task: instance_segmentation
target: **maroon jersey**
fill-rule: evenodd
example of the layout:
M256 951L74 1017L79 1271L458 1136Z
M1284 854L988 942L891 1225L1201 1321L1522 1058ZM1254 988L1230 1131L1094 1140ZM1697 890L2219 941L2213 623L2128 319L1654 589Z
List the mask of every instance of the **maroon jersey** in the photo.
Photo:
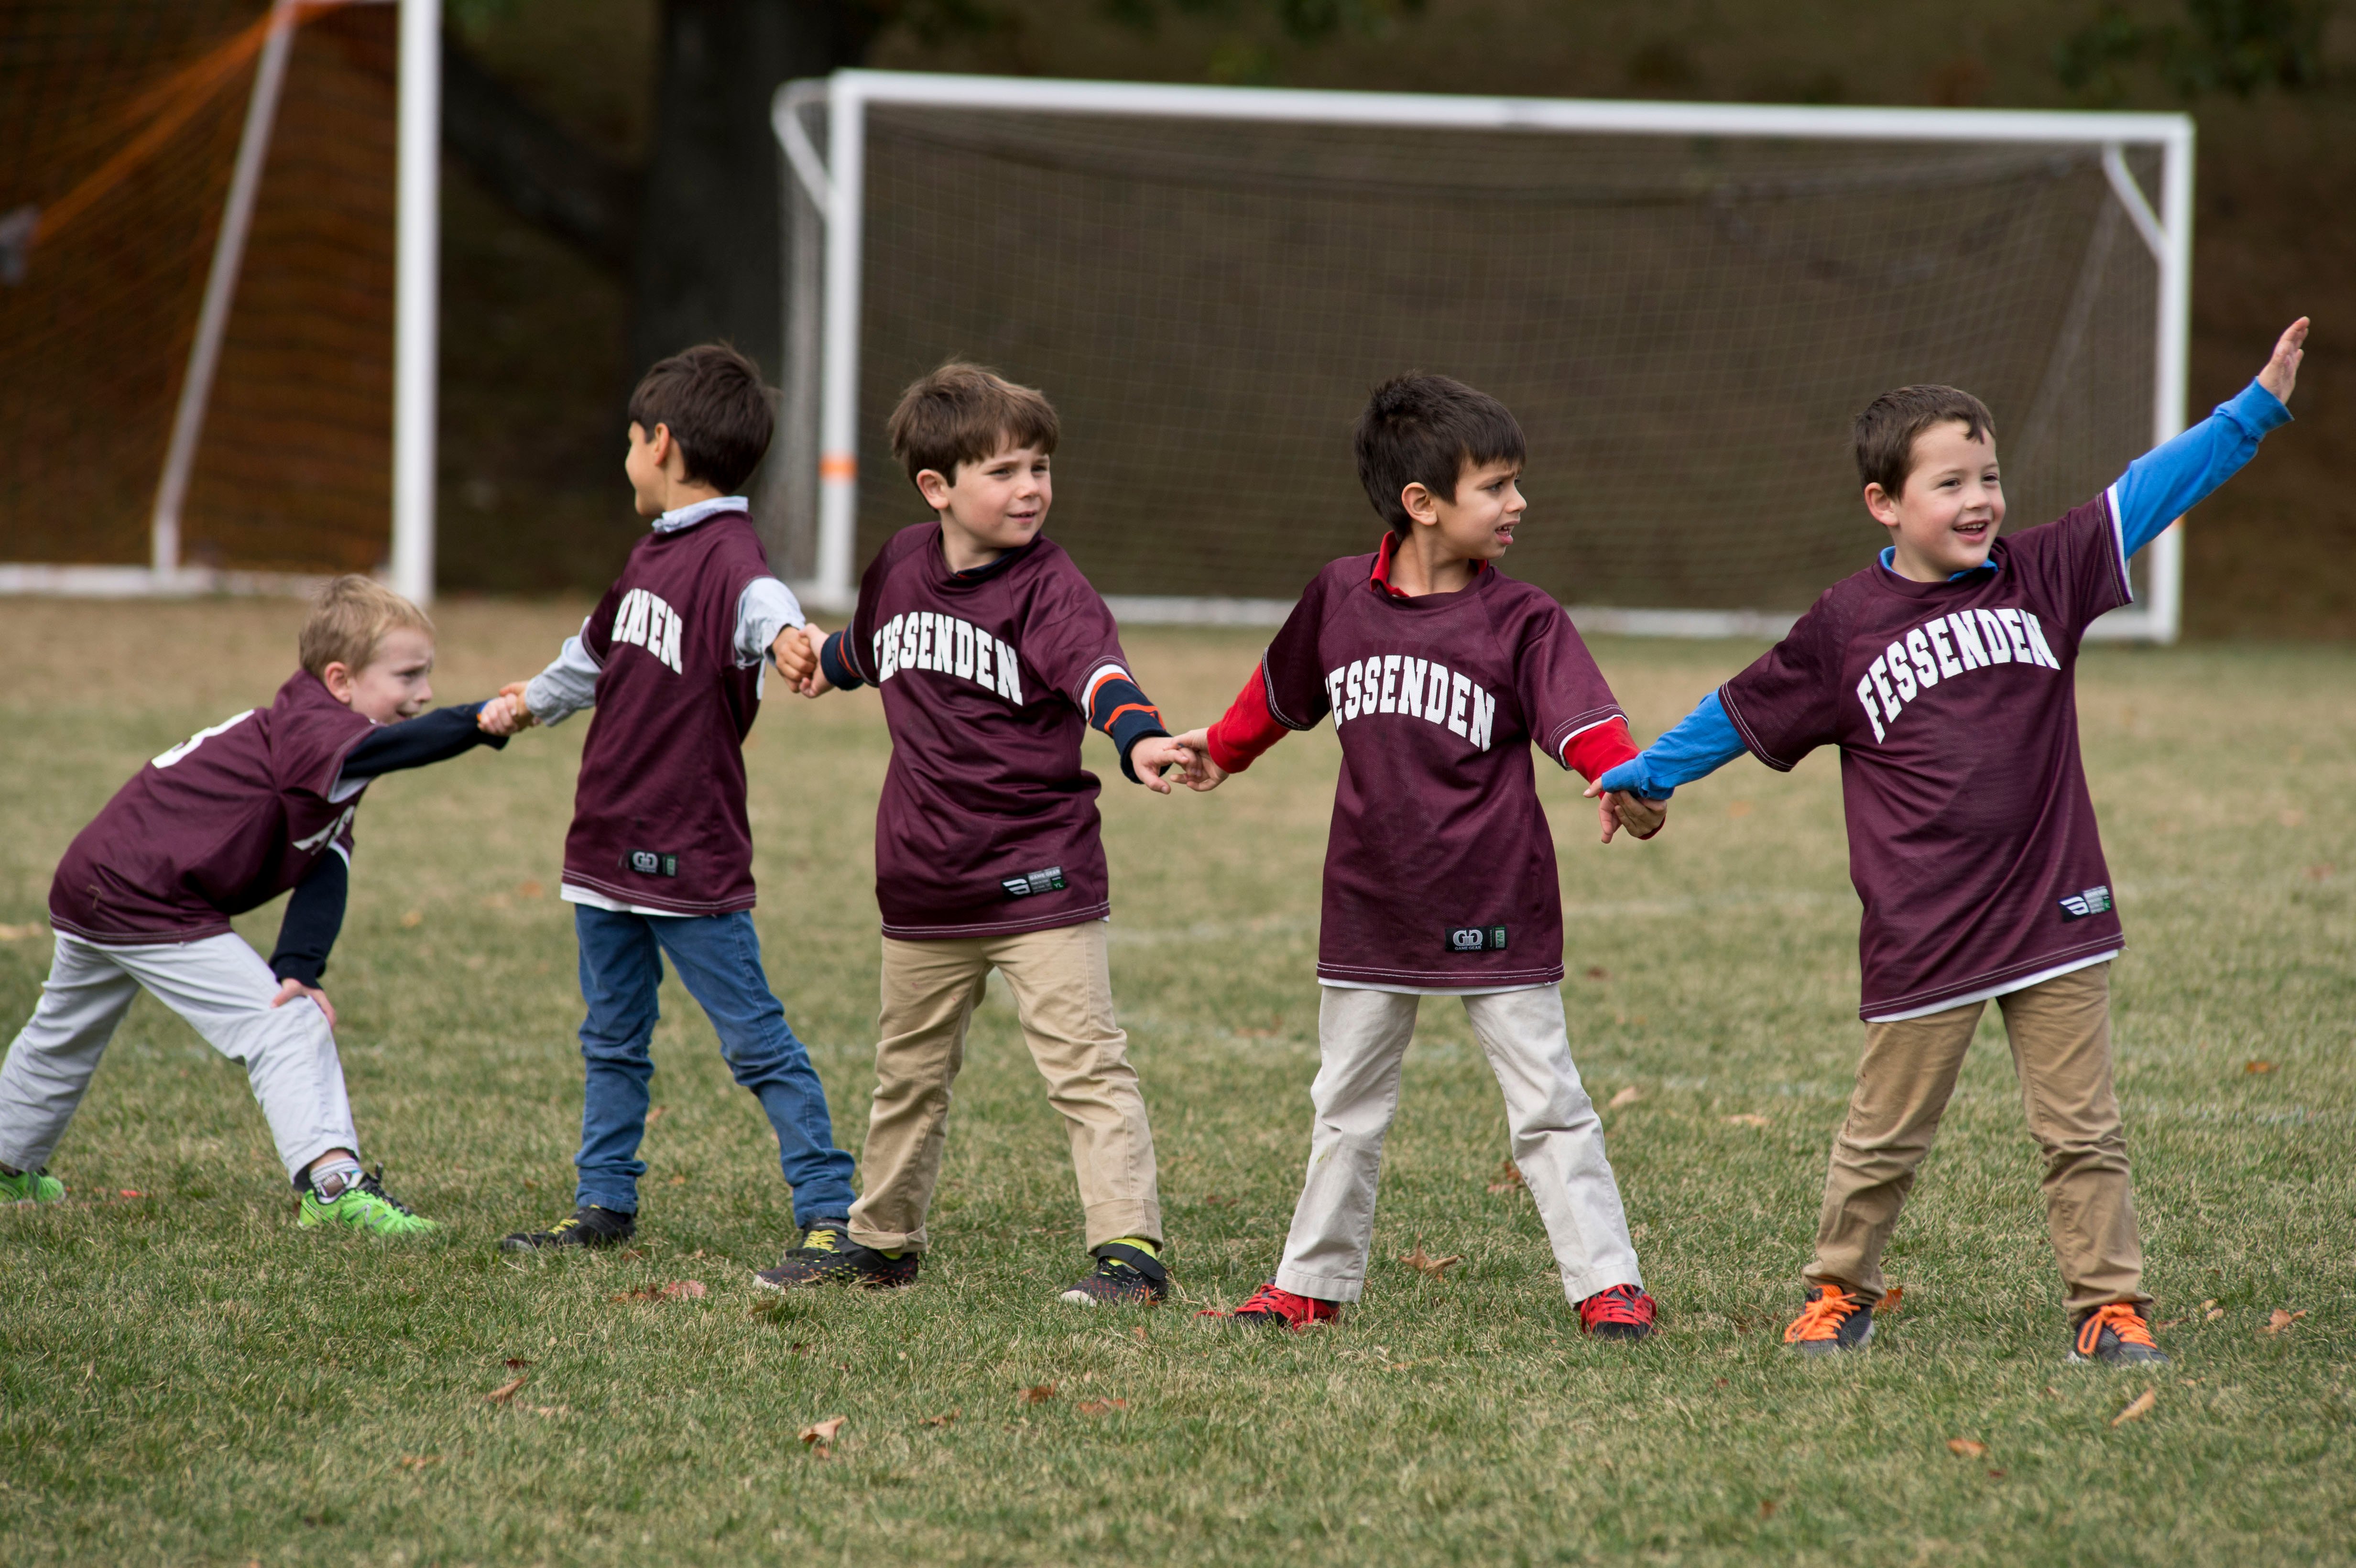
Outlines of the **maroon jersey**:
M771 574L761 545L744 512L722 512L681 529L646 535L583 629L582 645L599 664L594 718L584 747L562 873L565 884L633 908L690 917L748 910L755 901L743 746L758 711L761 667L739 667L734 646L738 603L748 584Z
M1862 1015L1869 1019L1933 1009L2121 946L2122 935L2079 752L2072 674L2083 627L2132 597L2107 502L2099 498L2055 522L1996 540L1988 566L1950 581L1914 582L1877 563L1828 589L1777 646L1719 688L1723 706L1750 751L1771 767L1786 771L1818 745L1840 747L1852 880L1861 899Z
M134 775L72 842L55 873L48 904L55 927L92 942L122 945L192 941L230 932L230 917L256 908L303 882L322 855L352 848L351 824L366 784L337 788L344 760L376 726L339 701L308 671L298 671L281 687L272 706L238 714L158 755Z
M1552 837L1536 788L1529 745L1535 741L1558 763L1575 735L1624 716L1565 611L1543 591L1484 569L1460 592L1398 598L1373 579L1376 555L1336 560L1312 581L1266 653L1262 668L1270 713L1290 729L1307 729L1331 712L1344 753L1325 864L1318 971L1321 979L1385 988L1497 989L1557 982L1564 976L1559 889Z
M1097 688L1109 681L1132 682L1111 612L1063 549L1044 537L982 571L953 574L946 561L937 521L908 527L890 539L863 575L857 610L841 647L857 677L879 687L894 744L876 826L877 894L885 934L903 939L939 939L1046 930L1107 916L1110 906L1094 775L1081 768L1081 745Z

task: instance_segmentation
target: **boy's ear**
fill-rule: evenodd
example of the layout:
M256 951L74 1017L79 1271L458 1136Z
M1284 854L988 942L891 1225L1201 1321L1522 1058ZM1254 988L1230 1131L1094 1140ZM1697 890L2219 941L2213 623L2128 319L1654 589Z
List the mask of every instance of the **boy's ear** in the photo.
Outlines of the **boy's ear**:
M1413 481L1404 486L1400 494L1400 503L1414 523L1435 526L1438 521L1437 502L1430 490L1421 481Z
M1899 524L1899 502L1877 482L1868 484L1863 493L1864 503L1877 522L1887 528L1896 528Z
M929 468L919 471L915 479L916 486L927 505L937 511L947 509L949 504L952 486L951 480L938 471Z
M658 422L649 439L650 455L656 465L674 479L684 479L685 455L665 422Z
M340 703L348 706L353 699L356 689L355 672L343 661L330 661L321 672L321 679L332 697Z

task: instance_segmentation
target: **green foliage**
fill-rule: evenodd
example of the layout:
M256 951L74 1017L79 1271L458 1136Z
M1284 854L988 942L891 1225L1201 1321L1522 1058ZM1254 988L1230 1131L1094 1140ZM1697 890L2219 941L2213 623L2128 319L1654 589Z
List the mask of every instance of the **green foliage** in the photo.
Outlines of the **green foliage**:
M2114 3L2106 3L2094 19L2068 37L2055 50L2055 70L2064 85L2096 101L2115 102L2126 95L2128 68L2152 65L2173 91L2187 98L2224 90L2246 98L2263 87L2309 89L2321 82L2321 37L2338 0L2183 0L2184 22L2141 22Z

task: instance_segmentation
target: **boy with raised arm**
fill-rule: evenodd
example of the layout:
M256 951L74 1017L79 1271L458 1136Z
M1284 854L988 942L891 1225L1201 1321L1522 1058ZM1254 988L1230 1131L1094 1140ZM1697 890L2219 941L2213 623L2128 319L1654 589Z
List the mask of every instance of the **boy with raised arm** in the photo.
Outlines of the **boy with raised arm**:
M1314 1117L1307 1175L1276 1276L1231 1315L1239 1322L1299 1328L1333 1319L1364 1290L1383 1146L1421 997L1458 996L1504 1092L1515 1159L1537 1209L1583 1333L1635 1339L1652 1333L1657 1307L1644 1288L1599 1119L1571 1060L1559 987L1564 974L1559 889L1551 834L1536 788L1529 747L1591 780L1634 752L1622 712L1561 604L1496 570L1523 518L1524 432L1498 400L1446 377L1408 374L1376 388L1356 427L1360 481L1388 529L1376 553L1334 560L1311 582L1225 718L1180 740L1205 759L1188 772L1191 787L1211 789L1282 738L1331 714L1344 754L1324 875L1319 954L1321 1068L1311 1089ZM1660 827L1660 810L1609 795L1600 806L1606 842L1621 825L1645 837Z
M114 1033L139 990L147 989L224 1056L243 1065L299 1199L297 1224L408 1236L437 1228L389 1196L377 1174L364 1174L335 1040L336 1014L320 983L345 913L355 816L369 784L388 773L431 764L482 744L505 745L501 716L478 729L484 703L424 711L433 698L434 626L418 606L366 577L341 576L319 592L299 636L300 666L268 707L244 710L157 755L128 781L71 843L55 874L49 901L56 951L40 1001L0 1065L0 1200L59 1200L66 1189L42 1168L69 1125ZM275 950L267 965L231 928L230 919L291 891Z
M795 682L809 668L798 603L769 568L740 489L759 464L773 433L768 395L751 362L724 346L703 345L656 364L631 396L626 469L638 515L652 522L617 579L556 660L528 684L506 688L517 720L549 725L592 706L560 891L574 907L586 1016L580 1030L585 1093L574 1212L544 1229L507 1235L506 1250L612 1246L633 1236L664 957L709 1017L736 1083L755 1096L774 1130L798 1224L838 1222L851 1203L851 1159L834 1146L824 1088L766 980L751 913L755 899L743 744L759 710L766 658Z
M1944 386L1904 387L1877 398L1855 421L1855 453L1866 507L1890 536L1879 561L1826 591L1780 643L1597 787L1659 800L1747 751L1781 772L1823 744L1840 747L1852 879L1864 905L1860 939L1865 1046L1846 1121L1833 1146L1814 1255L1803 1272L1806 1307L1784 1336L1801 1353L1827 1354L1865 1347L1885 1285L1879 1263L1988 999L2001 1007L2030 1130L2045 1156L2049 1226L2072 1319L2071 1360L2163 1361L2151 1331L2120 1108L2112 1084L2108 965L2125 945L2079 752L2073 675L2083 632L2098 615L2130 602L2129 560L2249 460L2264 434L2283 423L2308 327L2304 317L2286 329L2259 377L2209 420L2136 461L2114 485L2058 520L1999 539L2006 511L1989 411L1969 394Z
M1093 775L1080 766L1084 731L1097 727L1117 745L1124 775L1166 795L1162 769L1187 760L1130 673L1110 610L1059 545L1044 536L1058 421L1045 396L969 364L948 363L907 389L888 424L892 451L937 518L894 534L865 572L851 628L824 638L807 694L875 684L894 741L876 824L877 894L883 919L882 1005L876 1085L862 1163L864 1191L842 1227L819 1228L762 1281L780 1290L830 1283L888 1288L913 1283L929 1240L925 1223L940 1169L952 1084L962 1064L968 1026L993 967L1004 976L1035 1063L1066 1126L1092 1267L1061 1296L1076 1304L1155 1304L1167 1298L1169 1274L1147 1111L1112 1007L1106 935L1110 902Z

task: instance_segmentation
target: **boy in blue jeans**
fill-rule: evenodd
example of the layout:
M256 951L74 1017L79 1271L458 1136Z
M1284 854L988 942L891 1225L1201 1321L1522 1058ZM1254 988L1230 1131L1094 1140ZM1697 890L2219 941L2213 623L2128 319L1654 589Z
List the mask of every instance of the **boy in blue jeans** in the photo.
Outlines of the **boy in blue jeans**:
M566 848L561 896L574 905L586 1016L581 1033L586 1079L575 1212L545 1229L508 1235L504 1249L613 1245L633 1235L662 962L666 955L712 1023L736 1082L755 1094L776 1132L798 1226L843 1221L852 1203L851 1155L835 1147L823 1087L766 981L750 912L755 899L742 744L758 711L765 658L796 682L811 667L798 603L769 570L740 489L765 453L773 429L766 394L752 364L726 347L702 346L657 364L632 396L626 471L651 530L580 632L537 678L504 689L515 723L551 724L594 704Z
M2077 744L2073 667L2086 624L2130 601L2129 560L2249 460L2265 432L2284 423L2308 326L2305 317L2286 328L2259 377L2207 421L2137 460L2106 492L2053 522L1998 540L2005 510L1988 411L1968 393L1932 385L1886 392L1857 418L1854 443L1866 507L1891 536L1878 562L1826 591L1785 638L1633 760L1608 772L1587 792L1625 791L1656 801L1748 751L1781 772L1820 745L1839 747L1853 880L1864 904L1860 944L1866 1044L1846 1119L1832 1153L1803 1309L1784 1337L1800 1354L1837 1354L1866 1346L1885 1286L1879 1263L1988 1000L2001 1008L2030 1129L2044 1157L2050 1237L2063 1275L2073 1361L2164 1361L2151 1331L2122 1119L2111 1073L2107 971L2124 943Z

